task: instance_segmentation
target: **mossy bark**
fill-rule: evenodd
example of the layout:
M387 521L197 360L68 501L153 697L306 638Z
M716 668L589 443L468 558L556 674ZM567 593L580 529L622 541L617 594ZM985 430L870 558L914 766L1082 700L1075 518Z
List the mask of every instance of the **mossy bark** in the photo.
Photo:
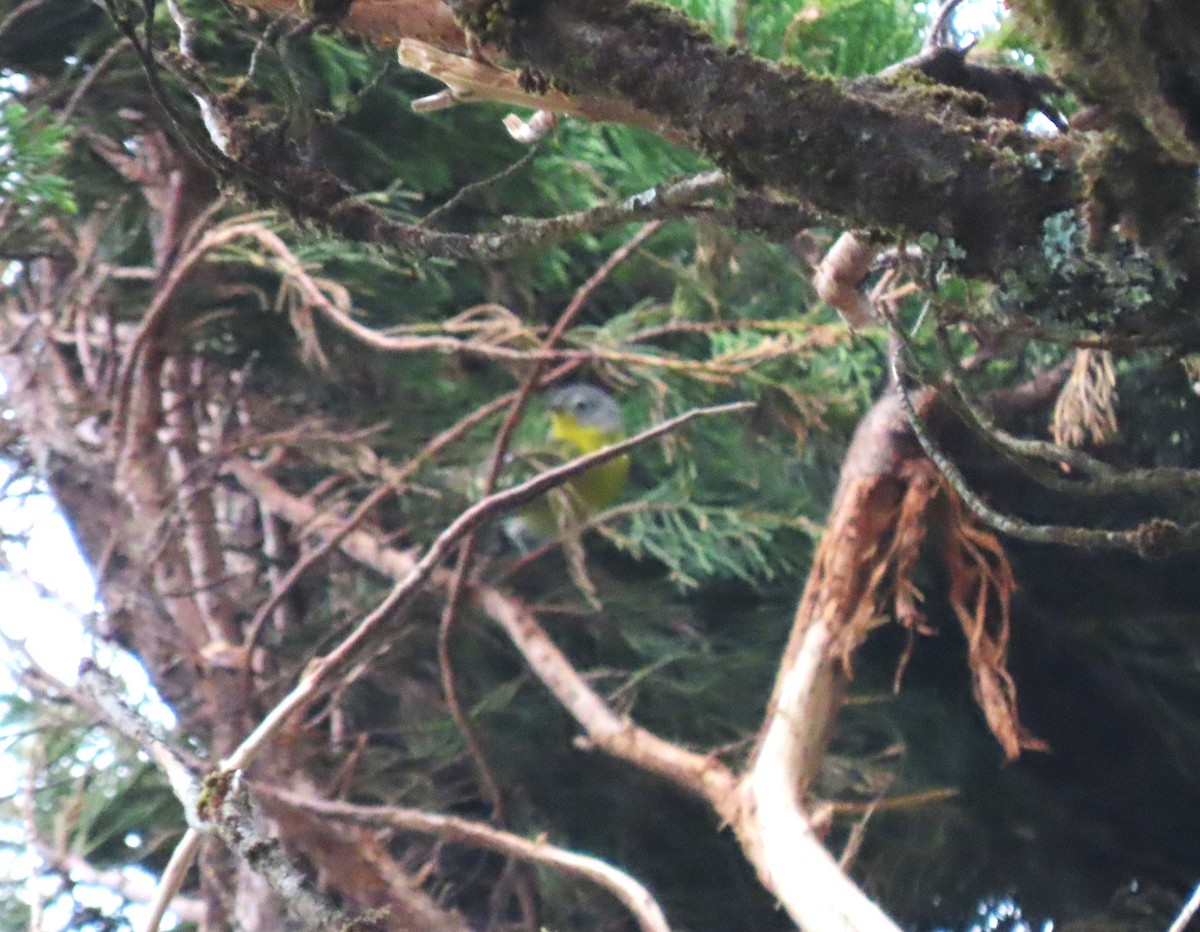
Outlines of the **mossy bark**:
M1140 126L1172 160L1187 163L1200 162L1200 6L1192 0L1014 0L1011 4L1019 22L1041 39L1059 76L1086 102L1102 104L1106 112L1121 125Z
M966 252L965 265L973 272L993 272L1016 261L1021 248L1038 242L1044 218L1077 204L1082 192L1078 177L1060 161L1058 142L1032 138L1015 124L980 118L980 99L955 91L909 83L899 86L876 81L847 82L828 79L760 59L735 48L722 48L687 18L659 6L606 0L452 0L451 5L465 24L512 57L573 91L622 98L656 115L745 186L783 189L854 224L911 233L928 232L951 238Z

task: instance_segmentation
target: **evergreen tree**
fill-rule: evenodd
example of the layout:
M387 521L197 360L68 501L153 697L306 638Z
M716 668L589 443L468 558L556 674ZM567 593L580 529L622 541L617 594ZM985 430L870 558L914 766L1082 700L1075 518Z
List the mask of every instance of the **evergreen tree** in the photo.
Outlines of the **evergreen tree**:
M3 891L4 924L89 929L156 926L159 907L204 930L305 928L814 930L967 927L976 909L1015 928L1038 917L1163 928L1200 874L1191 755L1197 748L1195 377L1197 25L1187 0L1012 5L977 37L956 30L957 0L934 10L902 0L491 3L473 0L326 3L28 0L0 16L3 302L4 449L11 496L52 495L93 572L102 609L81 622L98 647L77 681L55 678L14 641L5 734L18 785L3 803L13 878ZM619 450L564 445L551 413L555 389L581 382L613 396L630 441ZM579 504L580 453L631 461L620 499ZM120 650L140 661L163 704L134 704L105 668ZM556 517L530 550L512 545L503 522L533 508Z

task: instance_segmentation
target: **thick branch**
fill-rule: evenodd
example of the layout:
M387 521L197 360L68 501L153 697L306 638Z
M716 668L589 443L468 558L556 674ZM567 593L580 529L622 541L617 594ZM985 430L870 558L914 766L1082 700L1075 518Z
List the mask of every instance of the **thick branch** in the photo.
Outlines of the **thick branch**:
M1042 37L1056 69L1085 102L1101 104L1111 123L1140 129L1174 160L1194 164L1200 157L1200 83L1193 63L1200 32L1194 0L1079 0L1073 3L1048 3L1017 0L1010 5L1021 23ZM1101 57L1094 53L1099 47L1105 50Z
M486 0L452 0L461 19L512 56L577 92L619 98L660 118L747 187L778 187L855 224L951 236L967 253L967 264L975 271L994 271L1016 262L1018 249L1039 242L1044 218L1073 206L1078 199L1076 175L1058 164L1051 142L1034 140L1015 125L974 119L963 99L866 83L840 83L720 47L684 17L650 5L592 0L530 0L510 19L506 8Z
M384 46L397 44L402 38L413 38L442 48L467 51L467 38L448 7L439 0L353 0L338 27ZM245 5L272 13L296 15L300 12L294 0L246 0Z
M824 615L806 620L798 616L791 643L784 658L763 735L752 764L742 781L745 811L736 824L740 839L768 889L774 891L794 920L805 930L843 929L858 932L896 932L898 927L848 878L817 836L810 813L806 809L802 798L818 767L841 702L844 680L839 658L842 652L835 620Z
M294 217L316 221L349 240L387 246L412 255L487 261L533 251L576 235L654 219L676 219L706 210L696 203L728 186L720 172L710 172L660 185L620 202L551 218L506 218L498 231L472 234L435 231L395 220L375 206L360 199L334 175L304 163L272 133L244 121L236 124L235 150L238 158L225 167L228 174L268 201L283 204Z

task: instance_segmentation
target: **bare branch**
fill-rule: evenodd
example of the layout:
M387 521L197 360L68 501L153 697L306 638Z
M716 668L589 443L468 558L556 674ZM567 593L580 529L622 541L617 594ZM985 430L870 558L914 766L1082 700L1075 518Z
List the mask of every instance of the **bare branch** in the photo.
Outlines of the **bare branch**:
M199 851L202 834L190 825L176 846L168 863L161 876L154 898L150 901L148 913L141 927L142 932L157 932L165 914L171 907L184 883L189 869Z
M519 485L487 497L464 511L443 531L379 606L363 619L356 628L337 648L307 671L293 690L268 713L254 730L222 763L222 771L231 772L245 767L294 713L319 694L333 677L358 655L360 649L389 617L405 605L420 588L443 558L471 531L485 521L529 503L550 489L587 470L625 453L639 445L677 428L698 417L734 412L752 407L752 403L741 402L692 410L619 442L546 471ZM244 463L233 463L229 468L236 476L254 467Z
M0 37L11 28L18 19L33 12L51 0L23 0L4 17L0 22Z
M479 607L501 626L541 681L587 733L586 747L594 747L664 778L684 790L709 802L723 819L732 822L736 816L735 780L726 767L713 756L697 754L660 738L614 712L553 642L528 607L499 590L479 586L472 594Z
M305 808L321 815L376 828L385 827L439 837L451 841L492 850L511 857L548 866L570 876L582 877L606 889L630 910L643 932L670 932L661 909L650 892L632 876L602 860L558 847L540 839L532 840L472 820L409 808L393 807L369 807L312 798L260 784L251 784L255 792L270 796L288 805Z
M969 486L962 474L937 446L931 437L915 407L903 381L904 369L901 350L892 353L892 373L903 409L921 447L967 506L986 523L1003 533L1036 543L1060 544L1089 550L1100 549L1117 549L1135 553L1145 558L1159 558L1176 552L1200 547L1200 521L1184 526L1164 518L1148 519L1129 531L1107 530L1055 525L1037 525L1019 518L997 512L984 502Z
M845 523L831 523L821 544L835 564L822 572L817 559L800 603L756 750L739 786L743 808L734 824L749 859L754 864L764 885L778 896L792 918L804 929L848 929L860 932L898 932L898 927L846 876L818 837L812 813L806 808L806 795L818 768L845 690L844 659L865 633L863 621L875 614L870 592L857 592L854 581L873 567L860 565L860 533L849 513ZM846 586L849 591L823 592L826 578Z
M400 65L423 72L447 85L445 91L413 101L413 111L424 113L474 101L496 102L604 122L617 122L652 130L675 142L683 141L666 123L621 101L608 98L569 95L553 88L533 89L519 71L500 68L474 57L455 54L415 39L402 39L396 49Z
M196 825L195 804L201 792L198 779L181 755L170 746L145 719L128 706L121 697L121 687L111 675L89 660L81 665L79 676L79 694L86 698L87 705L97 709L115 729L150 757L167 778L173 792L183 805L189 824Z

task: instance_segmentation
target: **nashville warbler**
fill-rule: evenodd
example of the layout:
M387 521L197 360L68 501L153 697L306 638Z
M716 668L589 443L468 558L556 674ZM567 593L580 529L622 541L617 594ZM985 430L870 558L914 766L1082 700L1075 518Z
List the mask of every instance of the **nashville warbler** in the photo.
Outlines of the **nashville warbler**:
M619 499L624 492L630 465L628 456L620 456L586 471L563 484L560 495L551 494L531 504L505 525L506 534L520 550L527 551L557 534L564 525L577 524ZM577 383L559 389L550 398L551 420L548 439L568 458L586 454L619 441L625 437L620 410L612 396L593 385Z

